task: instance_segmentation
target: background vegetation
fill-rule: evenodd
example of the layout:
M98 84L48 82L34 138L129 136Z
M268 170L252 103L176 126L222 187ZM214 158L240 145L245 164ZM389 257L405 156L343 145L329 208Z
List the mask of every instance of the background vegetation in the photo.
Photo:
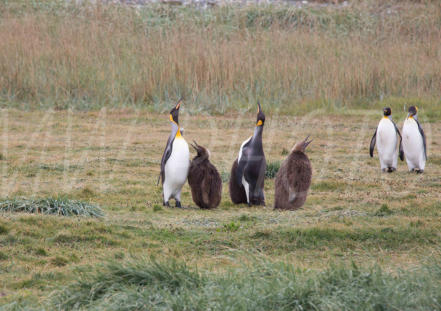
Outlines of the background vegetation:
M169 102L184 95L192 113L203 111L221 113L246 109L258 98L268 109L300 114L318 108L334 109L340 107L364 108L384 105L380 102L386 98L404 98L424 105L439 118L441 89L441 8L437 1L351 1L348 7L309 8L301 9L285 7L220 7L204 10L187 7L152 6L137 8L108 5L73 5L65 1L3 1L0 10L1 17L0 30L0 96L3 107L12 105L29 108L45 107L89 109L135 105L157 111L169 110Z

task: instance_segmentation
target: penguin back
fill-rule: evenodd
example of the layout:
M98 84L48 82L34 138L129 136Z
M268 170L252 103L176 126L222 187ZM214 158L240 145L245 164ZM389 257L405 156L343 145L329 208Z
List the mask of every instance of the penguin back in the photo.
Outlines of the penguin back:
M244 186L242 184L238 184L237 181L237 177L238 159L236 159L233 163L231 170L230 178L229 183L229 189L230 197L233 203L235 204L248 203Z

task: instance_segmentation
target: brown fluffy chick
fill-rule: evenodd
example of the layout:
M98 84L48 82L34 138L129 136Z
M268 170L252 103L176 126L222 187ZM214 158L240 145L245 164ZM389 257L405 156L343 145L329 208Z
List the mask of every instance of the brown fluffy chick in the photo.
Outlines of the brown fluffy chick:
M210 163L209 158L210 154L207 149L199 145L194 141L192 147L196 150L197 154L193 159L190 165L188 176L188 182L191 189L193 201L202 209L212 209L217 207L221 201L222 189L222 181L220 175L214 165Z
M276 176L275 185L275 209L291 210L295 210L301 207L305 203L312 176L312 170L310 161L305 152L306 147L313 141L307 141L309 136L304 139L306 140L296 143L290 154L282 164Z

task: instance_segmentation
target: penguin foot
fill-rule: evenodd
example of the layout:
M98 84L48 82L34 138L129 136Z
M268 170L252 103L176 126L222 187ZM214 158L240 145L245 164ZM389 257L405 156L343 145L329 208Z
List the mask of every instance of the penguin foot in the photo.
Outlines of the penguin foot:
M176 201L176 208L182 208L181 202L177 200Z
M392 167L388 167L387 170L388 173L394 172L396 169L397 168Z
M424 171L425 170L418 169L413 170L418 174L422 174Z
M170 207L168 200L167 202L165 202L164 201L163 206L167 207Z

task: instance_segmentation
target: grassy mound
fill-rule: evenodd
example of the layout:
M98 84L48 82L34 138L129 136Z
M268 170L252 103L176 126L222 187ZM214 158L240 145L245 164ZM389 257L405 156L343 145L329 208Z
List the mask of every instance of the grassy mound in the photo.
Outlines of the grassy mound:
M0 201L0 211L7 212L15 212L36 213L56 215L69 216L103 217L103 212L99 207L84 202L59 198L43 198L39 199L8 199Z
M121 264L114 262L100 268L94 272L83 271L77 281L52 296L51 305L55 309L138 310L317 310L432 310L441 308L441 265L421 268L415 271L401 271L396 276L383 271L379 268L361 269L356 266L344 267L333 266L322 272L295 269L292 265L282 264L259 264L252 268L235 269L225 274L200 273L182 264L173 263L165 264L148 261L134 261Z

